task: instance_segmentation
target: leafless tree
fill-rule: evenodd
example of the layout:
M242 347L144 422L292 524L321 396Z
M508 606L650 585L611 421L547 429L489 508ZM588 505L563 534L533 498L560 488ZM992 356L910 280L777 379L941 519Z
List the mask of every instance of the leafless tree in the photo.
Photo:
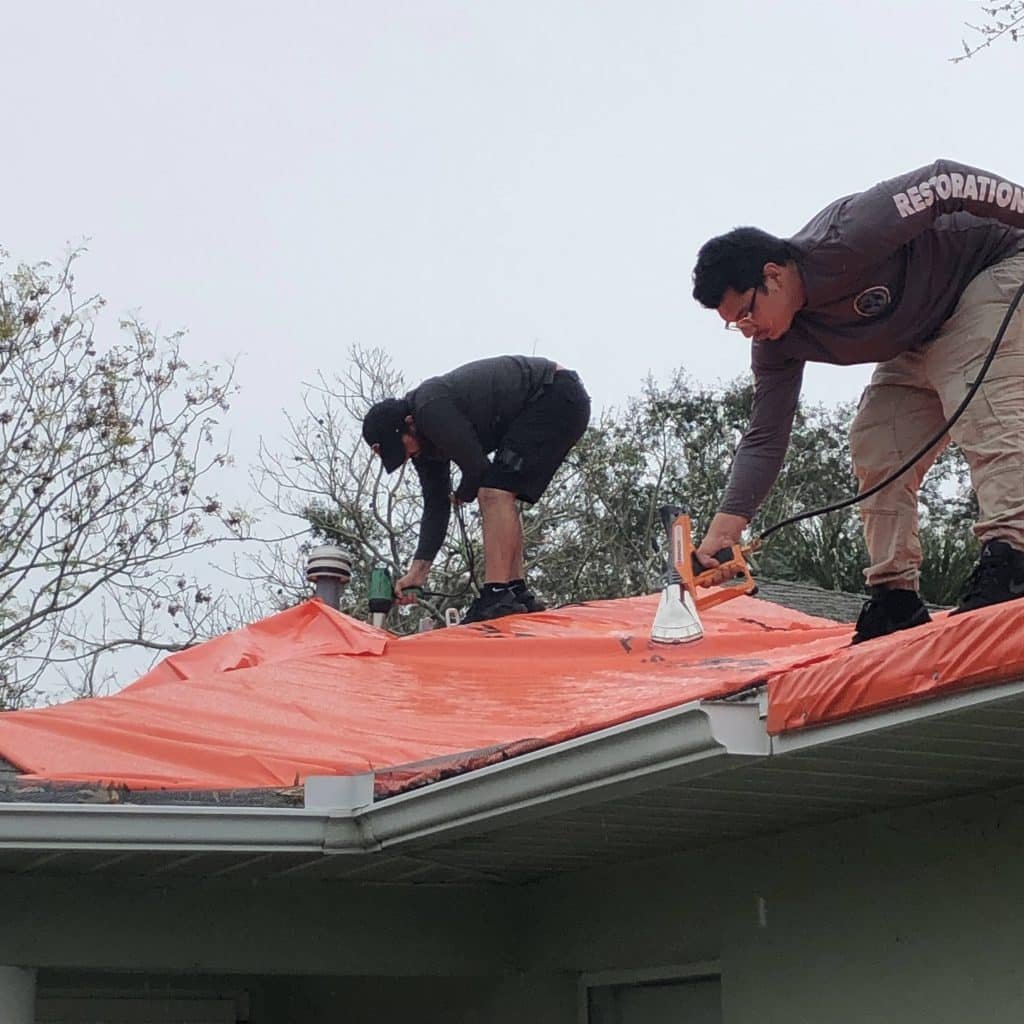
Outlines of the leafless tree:
M961 39L962 53L950 58L951 62L956 63L969 59L981 50L989 47L1000 39L1008 38L1013 42L1018 42L1024 33L1024 0L1005 0L1001 3L994 3L989 6L982 4L980 8L983 18L976 23L968 22L964 24L972 33L970 41L966 38Z
M180 649L201 636L212 601L210 587L182 569L189 555L223 540L243 538L250 525L246 511L224 507L208 482L230 459L215 431L234 390L231 367L189 366L181 356L180 334L160 339L136 319L123 319L117 344L98 341L102 298L77 294L73 270L80 252L72 252L62 264L9 267L7 253L0 253L0 708L28 703L58 673L76 693L95 693L110 655L131 647L158 652Z
M278 608L291 605L309 595L303 583L302 564L312 544L335 543L352 552L357 566L347 596L350 609L361 616L370 567L385 566L394 578L404 570L416 541L422 503L415 471L408 465L389 477L360 437L359 425L367 408L376 401L405 392L404 379L384 351L353 346L345 372L329 378L323 375L304 389L302 415L287 417L287 432L280 451L262 442L254 482L255 491L273 508L295 524L295 530L242 561L237 571ZM466 604L471 597L468 575L479 559L479 529L473 512L464 516L465 535L442 550L432 572L430 590L419 607L405 618L404 629L414 628L422 614L442 615L446 607Z

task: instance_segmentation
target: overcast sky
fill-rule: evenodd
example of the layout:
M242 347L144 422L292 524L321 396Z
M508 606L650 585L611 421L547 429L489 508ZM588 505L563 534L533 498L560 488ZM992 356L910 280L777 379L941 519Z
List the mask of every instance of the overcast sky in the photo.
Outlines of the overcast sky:
M549 355L580 370L599 407L623 400L649 372L662 379L682 364L702 383L728 379L748 367L747 345L689 297L695 251L706 238L746 222L789 235L832 199L946 155L1024 180L1018 108L1024 48L1007 42L959 65L948 62L979 5L963 0L585 0L361 0L357 2L7 2L3 4L4 102L0 242L16 260L58 259L69 243L91 240L78 279L108 296L111 312L134 310L165 331L187 327L186 355L193 360L237 357L241 394L230 415L237 452L246 459L257 435L280 436L280 409L297 404L302 382L340 367L351 342L388 348L412 381L478 356L520 351ZM805 395L823 401L856 397L869 368L817 368L809 372Z

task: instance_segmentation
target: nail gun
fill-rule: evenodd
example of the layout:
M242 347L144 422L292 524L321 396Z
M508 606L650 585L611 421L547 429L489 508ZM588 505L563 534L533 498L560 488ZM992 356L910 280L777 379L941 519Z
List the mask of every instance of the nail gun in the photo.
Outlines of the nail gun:
M371 624L383 629L391 609L398 600L394 591L394 585L390 571L386 566L379 564L372 568L370 578L368 593L368 604ZM414 602L423 597L435 597L449 598L457 595L427 590L418 586L404 588L403 594ZM461 617L459 608L449 607L444 609L444 625L449 626L457 625Z
M389 569L383 565L377 565L372 568L370 578L368 593L368 603L371 624L382 629L395 600L392 578Z
M667 532L670 557L668 576L651 631L651 641L662 643L684 643L701 639L704 633L698 610L705 610L737 597L756 593L757 587L747 563L747 556L759 548L757 541L747 546L736 545L718 551L714 556L720 565L716 568L706 569L697 558L692 536L692 520L685 510L676 506L663 506L659 512ZM724 570L730 572L735 582L704 593L699 591Z

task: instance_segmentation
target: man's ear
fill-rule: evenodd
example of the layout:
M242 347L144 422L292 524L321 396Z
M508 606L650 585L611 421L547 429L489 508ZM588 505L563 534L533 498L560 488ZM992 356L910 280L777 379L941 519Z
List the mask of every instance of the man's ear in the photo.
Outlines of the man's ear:
M780 264L773 262L766 262L762 269L762 273L766 286L769 281L773 281L777 288L781 283L784 268Z
M415 423L414 418L411 414L407 414L404 421L409 428L415 428Z

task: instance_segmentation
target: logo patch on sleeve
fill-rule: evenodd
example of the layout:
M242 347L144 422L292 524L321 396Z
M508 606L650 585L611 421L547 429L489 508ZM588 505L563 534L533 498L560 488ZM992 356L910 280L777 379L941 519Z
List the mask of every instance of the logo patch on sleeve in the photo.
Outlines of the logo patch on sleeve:
M891 294L887 286L878 285L867 288L857 295L853 303L853 308L858 315L865 318L873 318L882 313L891 303Z

